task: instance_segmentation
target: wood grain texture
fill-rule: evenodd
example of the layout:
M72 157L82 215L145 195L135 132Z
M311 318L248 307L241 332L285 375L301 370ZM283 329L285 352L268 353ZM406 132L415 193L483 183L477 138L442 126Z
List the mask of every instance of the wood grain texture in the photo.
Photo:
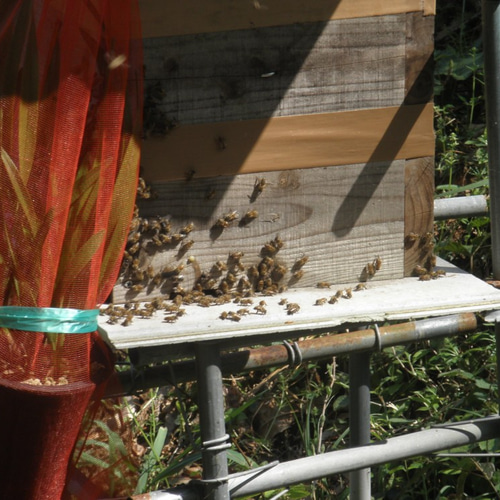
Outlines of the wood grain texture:
M143 37L158 37L254 28L340 19L389 15L423 10L428 15L435 13L435 0L266 0L253 0L235 2L234 0L205 0L201 2L194 0L175 1L171 0L140 0Z
M406 15L406 41L405 100L405 104L418 104L430 102L433 96L433 61L434 41L433 37L434 29L434 16L424 16L420 13L412 13Z
M188 172L194 172L194 177L207 177L274 170L348 164L428 156L434 154L433 104L274 118L270 120L250 120L213 124L204 124L179 127L163 138L152 138L143 142L142 151L143 176L151 182L183 179Z
M406 14L400 15L292 25L230 32L202 34L186 37L167 37L144 40L144 60L147 81L162 88L162 99L157 103L158 111L164 113L168 120L181 126L190 124L252 119L266 119L272 117L386 107L400 105L404 99L405 79Z
M425 265L427 259L433 252L432 248L426 247L423 237L426 233L433 233L433 226L434 218L433 214L434 186L434 157L407 160L405 167L405 217L404 230L405 234L404 271L405 276L411 276L416 265ZM412 234L419 237L413 239Z
M261 248L278 235L285 244L274 258L275 264L283 264L288 270L280 283L292 287L314 287L319 280L334 283L350 282L362 279L364 266L378 255L383 259L383 267L374 278L381 279L401 277L403 273L404 192L404 161L392 162L269 172L265 175L267 185L258 196L254 193L255 175L243 175L169 182L153 185L158 197L145 203L140 207L143 215L167 217L171 222L173 234L191 222L195 227L188 237L195 243L186 253L181 250L181 244L158 247L146 239L136 255L142 267L152 266L156 272L166 267L172 269L184 264L182 286L189 290L201 274L205 273L219 282L227 273L214 271L213 266L219 259L227 264L229 251L244 251L242 262L246 269L262 260ZM171 292L171 281L166 280L160 287L147 282L144 290L136 294L119 284L114 291L114 302ZM291 269L295 261L305 255L310 258L303 268L304 276L297 280L293 279ZM237 211L238 217L224 229L216 227L216 220L233 211ZM244 214L249 210L258 210L258 217L245 222ZM195 258L194 264L185 262L189 255ZM122 284L128 280L126 276L121 279Z

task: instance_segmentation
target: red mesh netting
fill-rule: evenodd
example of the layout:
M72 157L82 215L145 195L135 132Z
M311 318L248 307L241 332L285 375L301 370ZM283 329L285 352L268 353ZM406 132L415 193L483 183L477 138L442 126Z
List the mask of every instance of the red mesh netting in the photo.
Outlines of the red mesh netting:
M138 170L142 99L142 68L137 0L1 0L0 5L0 305L86 309L93 309L107 298L116 279L133 209ZM63 334L28 332L0 327L0 499L54 500L61 497L69 460L86 406L97 384L105 379L110 365L96 333Z

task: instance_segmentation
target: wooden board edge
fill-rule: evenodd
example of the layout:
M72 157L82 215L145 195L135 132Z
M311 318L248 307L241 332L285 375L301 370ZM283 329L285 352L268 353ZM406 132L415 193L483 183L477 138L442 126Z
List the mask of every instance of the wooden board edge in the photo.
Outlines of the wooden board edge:
M433 211L434 193L434 156L430 156L407 160L405 166L405 205L404 272L404 276L412 276L417 265L425 265L433 252L433 227L434 215Z
M199 3L194 0L173 1L157 0L139 0L141 12L143 37L148 38L245 29L321 21L325 22L332 19L347 19L400 14L410 12L424 12L427 16L435 10L434 0L393 0L389 1L357 0L312 0L306 3L302 0L258 0L242 2L235 2L231 0L205 0Z
M164 138L143 141L142 150L143 177L150 182L161 182L195 177L209 177L259 172L363 163L430 156L434 154L433 103L427 104L275 118L180 126L172 131Z

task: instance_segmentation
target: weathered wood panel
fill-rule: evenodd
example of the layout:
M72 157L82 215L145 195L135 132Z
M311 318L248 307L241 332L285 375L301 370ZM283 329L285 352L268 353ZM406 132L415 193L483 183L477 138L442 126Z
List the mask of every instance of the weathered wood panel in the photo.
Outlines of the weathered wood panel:
M435 0L384 0L380 1L370 0L249 0L245 1L223 0L205 0L201 2L194 0L140 0L141 14L144 37L168 36L256 28L261 27L325 21L332 19L341 19L388 15L410 12L423 11L425 15L435 14Z
M290 287L313 287L320 281L336 283L368 279L364 272L365 265L377 256L382 257L383 265L374 278L381 279L403 277L404 202L404 161L270 172L265 174L266 185L260 194L255 187L256 177L252 175L176 181L154 185L158 198L145 202L141 208L142 215L154 217L160 214L171 222L170 234L182 234L182 229L192 223L195 228L180 241L158 246L152 241L154 230L144 235L134 255L142 270L152 265L151 276L166 268L169 277L155 284L152 279L134 280L130 268L114 291L114 301L119 301L171 293L175 280L169 273L182 266L183 281L179 285L190 290L203 273L215 282L210 286L215 289L231 270L238 279L249 274L250 266L259 264L266 252L262 252L263 246L278 236L285 245L273 256L274 266L281 265L286 267L283 277L275 281ZM245 270L231 269L229 252L244 252L241 262ZM294 262L306 255L308 260L301 269L304 275L294 279ZM217 220L234 211L238 214L225 229L217 226ZM219 259L230 269L218 270L213 266ZM130 288L135 283L145 286L138 294ZM252 219L244 215L250 210L256 210L259 215ZM192 247L185 251L181 245L188 240L194 241Z
M427 156L434 154L433 104L420 105L274 118L270 120L250 120L213 124L203 124L180 127L174 130L164 138L156 138L144 141L142 160L145 177L150 181L182 179L191 172L195 178L283 169L337 165Z
M158 106L170 121L180 126L197 123L268 118L272 117L386 107L400 105L404 99L405 80L406 14L392 16L359 18L323 23L306 23L231 32L200 34L190 36L155 38L144 40L144 61L147 81L161 85L163 94Z
M433 234L433 225L434 219L433 215L434 185L434 156L430 157L408 160L405 166L405 232L404 243L405 247L404 268L404 276L412 276L416 265L426 264L427 258L433 254L432 242L433 238L429 240L429 234Z

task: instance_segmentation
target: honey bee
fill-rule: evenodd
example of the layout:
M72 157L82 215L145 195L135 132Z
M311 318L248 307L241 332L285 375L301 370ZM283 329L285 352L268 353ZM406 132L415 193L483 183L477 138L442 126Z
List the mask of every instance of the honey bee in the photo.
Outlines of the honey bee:
M131 286L130 289L132 292L137 293L143 291L145 287L143 284L135 284Z
M309 258L308 256L304 255L302 257L296 260L292 268L293 271L299 270L300 269L308 262Z
M304 275L304 271L300 269L294 272L293 272L292 276L294 280L300 280Z
M197 301L198 306L203 307L210 307L212 304L212 300L210 297L206 296L201 298Z
M292 315L296 313L300 310L300 305L296 303L288 303L286 307L287 313L288 315Z
M259 272L258 268L254 265L253 265L248 268L248 274L249 278L253 279L258 278L259 274Z
M417 265L413 270L413 272L415 276L421 276L426 275L428 271L423 267L419 265Z
M354 289L354 291L358 291L365 290L366 288L366 284L364 283L358 283Z
M426 273L425 274L419 275L419 280L422 281L427 281L431 280L431 275Z
M177 276L181 273L184 268L184 264L180 264L176 267L170 266L166 266L162 271L162 276L163 278L167 278L175 276Z
M185 173L185 178L186 182L190 182L193 179L196 172L194 169L191 169L186 172Z
M231 287L236 283L237 279L237 278L233 273L229 272L228 272L225 279L230 287Z
M328 301L329 304L334 304L338 302L338 297L335 295L334 295L330 297Z
M167 233L170 231L171 227L171 222L166 218L161 218L160 223L160 229L163 233Z
M327 301L327 298L319 298L315 301L315 305L320 306L324 305Z
M226 149L226 142L225 138L221 136L217 136L215 139L215 142L216 148L218 151L222 151Z
M348 288L343 291L343 297L348 299L352 298L352 289L350 288Z
M156 242L157 246L161 246L162 243L163 244L168 245L172 243L172 237L166 234L162 233L161 233L157 235L157 238L160 240L161 244L158 244Z
M191 222L178 231L182 234L186 235L190 233L194 228L194 224L195 223Z
M125 316L125 318L122 322L121 325L125 327L130 325L133 321L134 315L133 311L128 311Z
M170 242L175 245L176 245L182 241L184 238L186 236L180 233L175 233L169 238L171 238Z
M178 319L178 318L177 314L171 314L169 315L165 315L163 321L169 323L173 323L177 321Z
M247 224L256 219L258 216L259 215L257 210L253 209L249 210L248 210L242 218L241 222L244 224Z
M135 242L128 250L129 254L132 255L136 254L139 250L140 246L140 242Z
M250 310L247 308L240 308L242 309L238 309L236 313L241 316L244 316L250 314Z
M154 279L155 275L154 269L152 265L148 265L146 269L146 274L149 279Z
M182 254L186 252L190 249L191 249L194 244L194 241L190 239L191 240L185 240L181 245L179 249L179 252Z
M239 213L237 211L233 210L234 211L229 212L223 216L223 219L229 223L235 220L239 217Z
M368 277L372 277L375 275L376 271L375 265L372 263L367 263L364 269L364 271Z
M429 256L427 260L427 264L426 267L431 270L432 269L436 266L437 260L437 259L436 255L433 254Z
M214 270L220 273L227 270L227 265L223 262L219 260L213 266Z
M220 218L214 223L213 228L219 228L224 229L228 227L229 227L229 222L227 221L223 218Z
M238 322L241 320L241 316L234 312L230 311L228 314L228 319L230 319L232 321Z
M406 242L410 244L411 244L417 241L420 237L421 236L417 233L414 232L410 232L406 235L405 240Z
M426 232L425 234L421 236L420 241L420 246L424 248L425 250L429 250L433 248L434 246L434 238L433 233L429 232Z
M239 303L242 305L248 306L253 304L253 300L250 298L241 298L240 300L239 298Z
M144 280L146 275L144 271L139 269L135 270L134 270L131 277L133 281L142 281Z
M261 255L273 255L277 252L277 248L271 243L265 243L261 250Z
M230 286L226 280L222 280L219 284L218 288L223 294L228 293L231 287Z
M249 280L244 276L242 276L239 281L238 284L238 288L242 289L246 289L251 288L251 284Z
M375 268L376 271L378 271L381 269L382 265L382 259L378 256L376 256L373 262L373 264Z
M239 262L244 255L244 253L240 251L236 251L234 252L230 252L229 255L229 259L233 261L234 262Z
M338 299L342 297L343 295L343 290L338 290L335 295L336 298Z
M256 311L256 315L257 314L265 315L267 312L267 310L265 306L260 304L257 305L253 307L255 308L252 308Z
M140 240L141 236L141 233L138 231L135 232L128 236L128 242L132 244L136 243Z
M262 279L260 279L255 286L255 291L260 292L264 289L264 280Z
M275 266L272 271L272 277L275 281L279 281L283 278L287 271L287 267L283 265L279 265Z
M216 191L214 189L210 189L205 195L205 200L208 201L212 200L215 196L216 195Z
M321 288L324 289L329 288L331 287L331 283L322 281L321 281L316 284L317 288Z
M288 301L286 298L281 298L279 302L277 303L280 305L286 305Z
M222 311L220 315L219 316L220 319L225 320L228 318L229 313L226 311Z
M268 183L265 178L256 178L254 185L253 198L256 199L263 191L268 184Z

